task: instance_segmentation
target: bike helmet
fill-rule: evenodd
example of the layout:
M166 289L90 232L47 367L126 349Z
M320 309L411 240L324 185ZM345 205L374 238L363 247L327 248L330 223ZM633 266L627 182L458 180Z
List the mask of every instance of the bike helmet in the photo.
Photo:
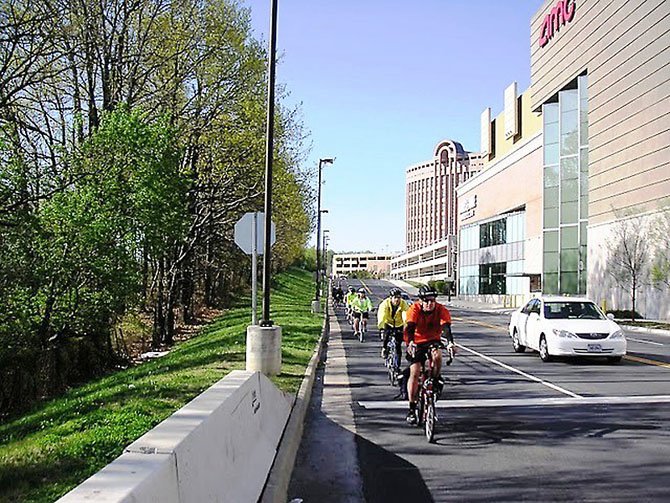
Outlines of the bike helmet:
M366 292L365 288L362 288L362 287L358 289L358 293L362 293L365 294Z
M401 297L402 292L399 288L395 287L397 288L392 288L389 293L389 296L392 297Z
M418 295L421 300L424 300L429 297L436 298L438 294L433 288L427 286L423 286L419 288Z
M348 285L348 291L352 293L355 292L355 288L354 287L350 285L349 287Z

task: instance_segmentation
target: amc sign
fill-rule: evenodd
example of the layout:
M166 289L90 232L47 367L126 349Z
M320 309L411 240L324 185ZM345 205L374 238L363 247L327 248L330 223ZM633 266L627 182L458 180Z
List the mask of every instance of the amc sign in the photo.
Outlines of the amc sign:
M575 0L559 0L556 5L552 8L550 13L545 16L540 33L539 46L543 47L547 45L549 41L553 36L555 32L559 31L560 26L564 25L569 22L574 18L576 7Z

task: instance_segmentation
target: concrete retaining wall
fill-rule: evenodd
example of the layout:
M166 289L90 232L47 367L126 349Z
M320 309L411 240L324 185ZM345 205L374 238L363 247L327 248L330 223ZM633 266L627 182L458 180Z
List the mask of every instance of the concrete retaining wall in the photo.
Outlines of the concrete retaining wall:
M258 500L273 462L279 442L291 410L292 398L277 389L264 375L257 372L234 371L150 431L128 446L121 456L59 500L63 503L90 501L103 502L145 502L178 503L209 501L222 502L254 502Z

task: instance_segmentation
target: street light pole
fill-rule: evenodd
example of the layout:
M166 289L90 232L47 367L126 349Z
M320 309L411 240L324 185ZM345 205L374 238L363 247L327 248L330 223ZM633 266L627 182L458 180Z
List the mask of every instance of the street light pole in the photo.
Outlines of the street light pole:
M246 370L253 372L257 371L269 376L278 375L281 371L282 360L281 349L282 331L280 326L275 326L270 318L271 256L272 177L273 141L275 86L276 37L277 13L277 0L271 0L271 13L270 36L268 60L268 70L266 146L265 193L264 209L265 215L264 238L263 271L263 313L260 325L252 325L247 327L246 345Z
M266 141L265 199L264 204L265 218L263 268L263 287L264 291L263 302L263 316L260 325L266 327L272 327L274 322L270 319L271 257L271 223L272 201L272 175L273 153L273 137L275 94L276 40L277 8L277 0L271 0L271 20L269 50L269 66L267 108Z
M327 240L329 237L328 233L330 232L329 229L324 229L323 234L322 255L323 253L322 262L322 268L325 274L324 280L327 282L327 270L328 266L327 251Z
M321 308L316 307L318 302L320 301L320 258L321 212L321 203L322 167L326 164L332 164L335 160L332 158L319 158L318 173L317 202L317 223L316 246L316 283L315 300L313 304L313 310L317 311Z

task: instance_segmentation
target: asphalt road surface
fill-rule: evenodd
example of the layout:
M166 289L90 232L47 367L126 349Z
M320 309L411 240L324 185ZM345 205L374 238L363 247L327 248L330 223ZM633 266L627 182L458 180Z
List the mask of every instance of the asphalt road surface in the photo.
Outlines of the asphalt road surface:
M454 364L442 370L447 385L438 406L439 421L434 444L428 444L421 429L405 424L407 404L394 399L398 391L390 386L380 354L380 343L373 313L367 339L360 344L341 312L332 327L327 359L319 372L289 492L289 498L321 503L333 501L403 502L442 501L670 501L670 337L628 333L628 356L615 366L599 359L560 359L544 364L535 352L514 353L507 331L509 315L452 309L454 335L459 348ZM392 285L378 280L362 280L376 307ZM358 287L361 281L349 280Z

